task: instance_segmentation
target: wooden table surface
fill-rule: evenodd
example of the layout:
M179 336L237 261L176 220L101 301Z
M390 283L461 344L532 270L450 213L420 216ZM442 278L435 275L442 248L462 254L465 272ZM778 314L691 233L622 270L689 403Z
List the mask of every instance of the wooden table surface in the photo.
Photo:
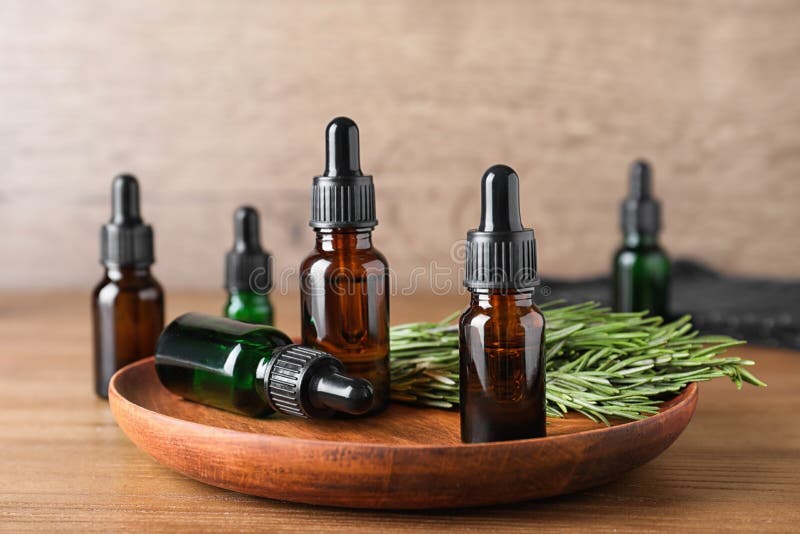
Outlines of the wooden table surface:
M701 386L699 407L689 428L664 455L610 484L568 496L502 507L424 512L376 512L312 507L255 498L203 485L162 467L132 445L114 423L106 402L93 396L88 294L4 294L0 298L0 530L162 530L178 527L195 531L245 530L256 531L458 531L486 529L530 532L534 530L747 530L796 531L800 524L800 353L756 347L736 349L735 354L759 361L754 372L770 385L765 389L748 388L738 392L733 385L721 380ZM439 318L464 304L461 297L415 297L393 299L393 323ZM168 294L168 318L190 310L218 313L222 294ZM277 297L278 326L292 334L298 333L296 296Z

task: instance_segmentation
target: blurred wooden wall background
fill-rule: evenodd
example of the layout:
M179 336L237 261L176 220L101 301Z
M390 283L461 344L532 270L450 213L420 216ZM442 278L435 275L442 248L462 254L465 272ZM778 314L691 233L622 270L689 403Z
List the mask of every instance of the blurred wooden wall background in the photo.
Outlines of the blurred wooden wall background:
M314 241L308 226L310 181L323 167L323 128L330 118L345 113L362 127L362 168L375 175L380 223L375 239L401 277L417 266L451 266L450 247L479 221L479 178L486 167L500 161L516 168L522 179L524 220L537 230L541 270L547 275L577 276L604 272L618 240L618 204L625 191L627 166L632 157L647 156L656 168L656 190L665 207L664 243L673 256L693 256L729 273L800 276L800 2L790 0L461 2L457 1L207 1L1 0L0 15L0 286L7 288L88 288L98 279L98 228L109 216L109 180L121 170L137 173L144 187L144 216L156 227L157 274L168 287L220 287L223 253L230 245L232 212L239 203L251 203L262 210L264 242L282 268L297 265Z

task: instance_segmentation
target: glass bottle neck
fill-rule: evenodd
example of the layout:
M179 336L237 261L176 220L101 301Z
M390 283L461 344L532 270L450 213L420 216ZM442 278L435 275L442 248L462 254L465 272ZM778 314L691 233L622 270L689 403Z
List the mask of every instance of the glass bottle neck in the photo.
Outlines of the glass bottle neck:
M271 404L268 397L267 370L268 366L273 354L275 347L265 349L265 355L258 361L255 373L255 377L257 386L255 388L259 397L267 405L271 408Z
M316 229L316 250L321 251L354 250L364 250L372 248L372 229Z
M114 281L120 280L124 278L129 279L134 279L138 278L142 279L151 277L150 267L128 267L106 266L106 274L108 278Z
M630 248L647 247L658 247L658 238L657 234L634 232L626 232L623 236L623 241L625 246Z
M533 297L535 292L533 288L521 290L505 290L499 289L483 290L479 289L475 290L471 290L471 306L492 307L500 305L513 305L523 307L528 307L534 305Z

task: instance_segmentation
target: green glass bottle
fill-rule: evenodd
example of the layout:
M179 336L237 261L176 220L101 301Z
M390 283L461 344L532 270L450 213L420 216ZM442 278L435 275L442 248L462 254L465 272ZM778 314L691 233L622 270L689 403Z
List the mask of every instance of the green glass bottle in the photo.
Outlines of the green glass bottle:
M273 325L273 309L268 295L246 290L229 289L229 294L225 305L224 314L227 318L256 324Z
M236 210L234 217L234 247L226 254L225 269L225 285L228 292L228 297L223 312L224 317L256 324L274 325L273 310L269 295L272 284L271 259L269 253L262 249L259 237L259 216L255 207L243 206Z
M160 336L156 349L156 371L161 382L169 390L185 399L248 416L260 417L277 412L300 417L325 417L340 412L358 415L371 409L373 397L372 387L368 381L344 375L344 365L330 354L299 345L292 345L289 337L273 327L251 324L198 313L188 313L174 320Z
M623 234L623 245L616 253L613 262L613 303L615 311L626 312L647 311L651 314L666 317L669 312L670 265L668 256L658 243L658 234L660 230L660 205L652 195L652 182L650 165L645 161L639 160L632 164L630 172L630 193L623 202L621 213L621 223Z

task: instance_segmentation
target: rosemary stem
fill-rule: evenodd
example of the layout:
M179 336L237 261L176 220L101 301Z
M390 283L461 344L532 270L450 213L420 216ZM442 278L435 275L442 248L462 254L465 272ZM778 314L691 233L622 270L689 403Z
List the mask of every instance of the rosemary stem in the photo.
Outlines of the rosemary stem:
M542 306L546 321L545 345L547 386L547 416L560 417L570 410L577 412L592 420L608 424L613 419L640 419L657 412L666 395L675 394L690 383L727 377L739 388L745 383L760 387L767 385L745 368L755 362L723 354L728 349L746 343L726 336L701 336L693 329L689 315L668 323L659 317L650 317L643 313L616 313L592 301L577 304L549 303ZM455 312L441 321L410 323L392 327L390 334L392 389L392 400L426 407L452 408L458 405L459 354L457 325L453 324L461 312Z

